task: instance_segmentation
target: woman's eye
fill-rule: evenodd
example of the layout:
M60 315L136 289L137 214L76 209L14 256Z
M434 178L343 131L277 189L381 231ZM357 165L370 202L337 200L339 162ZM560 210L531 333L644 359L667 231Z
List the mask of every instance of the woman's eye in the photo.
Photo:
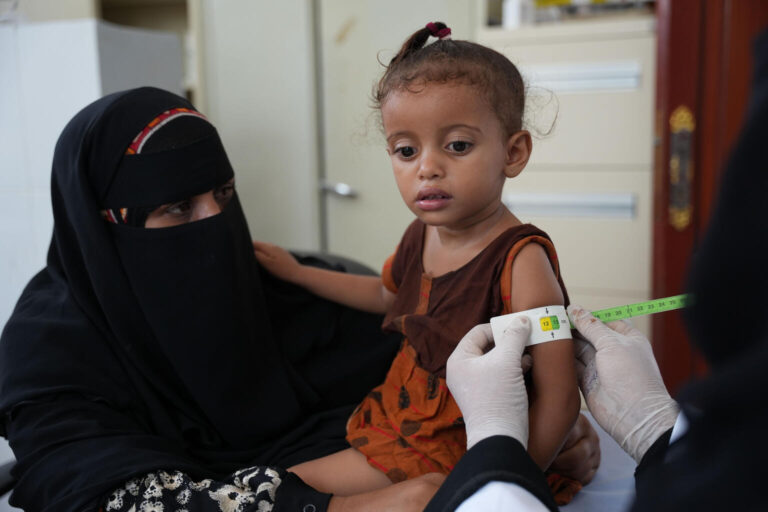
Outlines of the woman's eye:
M234 194L235 188L233 184L229 184L231 185L226 185L219 188L215 190L215 197L217 201L221 204L228 202Z
M395 153L399 153L401 156L405 158L409 158L415 155L415 148L408 146L403 146L395 149Z
M189 200L185 200L172 204L166 208L165 212L174 215L181 215L185 214L191 210L191 204Z
M465 153L471 148L473 144L469 142L463 141L453 141L448 146L449 150L458 153Z

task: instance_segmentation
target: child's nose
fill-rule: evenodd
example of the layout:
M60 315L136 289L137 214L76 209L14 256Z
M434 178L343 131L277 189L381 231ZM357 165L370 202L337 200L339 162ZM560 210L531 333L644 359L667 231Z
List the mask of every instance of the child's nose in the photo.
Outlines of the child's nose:
M421 156L418 175L420 179L426 180L438 178L444 176L444 170L438 154L430 151L424 151Z

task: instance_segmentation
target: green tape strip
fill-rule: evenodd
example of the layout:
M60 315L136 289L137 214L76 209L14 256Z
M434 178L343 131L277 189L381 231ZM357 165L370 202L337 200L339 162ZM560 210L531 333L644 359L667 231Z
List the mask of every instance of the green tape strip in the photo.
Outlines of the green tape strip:
M604 322L608 322L623 319L674 310L683 308L689 304L692 298L687 294L682 294L664 298L622 306L593 311L592 315ZM572 321L571 328L574 328Z

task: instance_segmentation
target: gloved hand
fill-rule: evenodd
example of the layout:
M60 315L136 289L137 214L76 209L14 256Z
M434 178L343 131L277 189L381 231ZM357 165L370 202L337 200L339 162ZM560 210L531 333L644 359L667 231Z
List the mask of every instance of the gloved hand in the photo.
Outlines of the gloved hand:
M664 385L649 342L642 333L623 320L606 325L579 306L570 305L568 309L568 314L576 328L587 341L574 338L580 386L590 411L602 428L631 456L639 463L648 449L663 433L674 425L679 412L676 402L672 400Z
M501 338L494 342L490 324L476 326L465 335L447 361L447 385L462 412L466 428L468 449L481 440L494 435L505 435L513 437L527 447L529 430L528 411L528 400L521 365L522 354L530 332L530 321L524 316L512 321Z

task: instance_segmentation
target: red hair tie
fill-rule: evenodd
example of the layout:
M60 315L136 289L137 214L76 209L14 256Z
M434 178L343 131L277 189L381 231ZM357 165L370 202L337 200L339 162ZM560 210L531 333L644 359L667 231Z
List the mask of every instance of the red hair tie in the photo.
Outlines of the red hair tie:
M447 27L439 28L435 23L431 22L426 25L426 27L432 36L442 39L451 36L451 29Z

